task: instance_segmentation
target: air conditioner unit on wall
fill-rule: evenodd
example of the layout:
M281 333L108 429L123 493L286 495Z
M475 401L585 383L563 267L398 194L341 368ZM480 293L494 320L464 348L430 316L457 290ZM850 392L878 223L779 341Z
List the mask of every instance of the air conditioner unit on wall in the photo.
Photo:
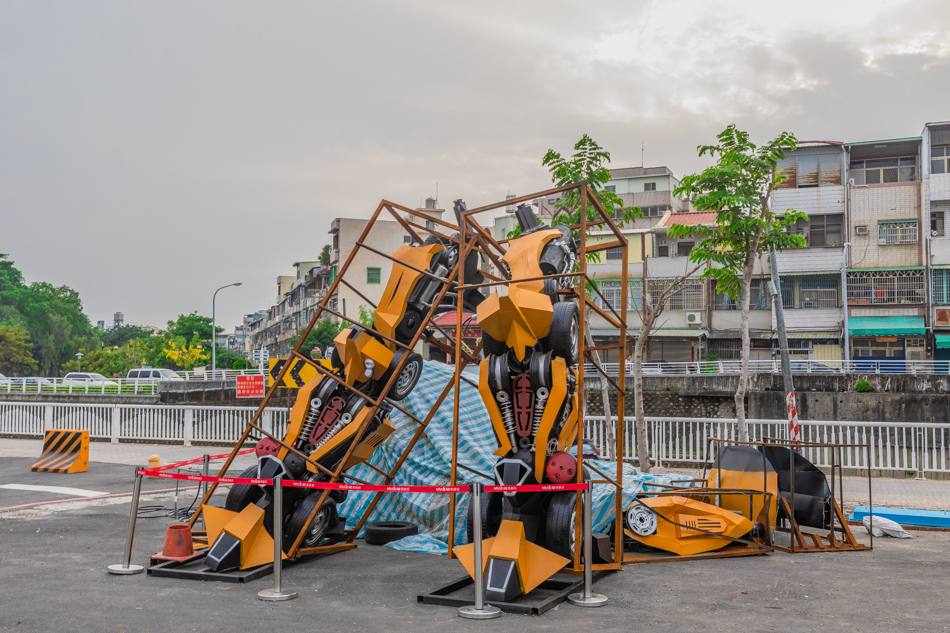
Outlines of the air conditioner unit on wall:
M867 235L869 231L868 232L868 227L865 225L856 225L855 228L855 233L859 235Z
M703 318L704 316L702 312L687 312L686 317L687 323L691 325L701 325L703 322Z

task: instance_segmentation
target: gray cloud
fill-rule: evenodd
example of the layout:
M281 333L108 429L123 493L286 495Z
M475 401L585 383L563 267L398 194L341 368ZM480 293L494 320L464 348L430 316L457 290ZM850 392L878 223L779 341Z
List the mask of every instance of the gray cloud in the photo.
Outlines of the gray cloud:
M639 164L642 142L647 164L667 164L679 175L703 168L694 149L733 121L763 139L788 129L804 139L855 140L915 135L926 121L946 119L947 14L937 2L873 4L856 17L840 7L804 3L797 15L751 3L672 2L364 3L1 3L0 9L0 252L9 252L28 276L78 288L93 320L122 309L130 322L160 324L182 312L209 312L213 289L239 279L245 286L219 294L219 313L226 327L273 300L274 279L298 259L316 258L335 216L367 216L382 197L413 206L438 189L443 202L462 196L474 205L542 188L550 181L539 160L549 146L565 151L586 131L612 152L615 166Z

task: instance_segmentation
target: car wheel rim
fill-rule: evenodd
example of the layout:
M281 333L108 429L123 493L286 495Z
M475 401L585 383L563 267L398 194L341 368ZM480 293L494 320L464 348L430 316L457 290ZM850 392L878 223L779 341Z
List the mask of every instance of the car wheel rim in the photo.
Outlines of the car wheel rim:
M307 536L307 545L312 547L316 545L322 538L326 530L328 522L328 511L324 508L315 517Z
M396 388L399 393L407 393L414 386L418 369L418 363L410 361L405 366L397 379Z
M575 551L576 535L576 506L574 511L571 513L569 533L569 547L572 557Z

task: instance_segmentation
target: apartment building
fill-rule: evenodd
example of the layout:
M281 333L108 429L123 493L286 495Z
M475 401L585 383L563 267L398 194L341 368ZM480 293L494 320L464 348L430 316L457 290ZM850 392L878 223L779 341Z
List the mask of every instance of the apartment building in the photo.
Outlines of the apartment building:
M922 133L922 154L921 168L924 185L924 202L925 268L929 268L931 310L928 315L933 334L932 358L936 360L950 361L950 234L947 224L950 219L950 122L927 123Z

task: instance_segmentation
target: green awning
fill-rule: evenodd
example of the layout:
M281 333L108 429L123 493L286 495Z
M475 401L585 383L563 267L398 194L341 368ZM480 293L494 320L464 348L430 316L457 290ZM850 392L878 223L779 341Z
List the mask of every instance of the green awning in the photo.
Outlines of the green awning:
M936 347L942 349L946 348L950 348L950 334L935 334L936 343Z
M874 317L850 317L848 321L850 336L882 336L905 335L925 335L924 316L876 316Z
M707 334L706 330L681 328L656 328L651 333L651 337L691 338L695 338L708 335Z

